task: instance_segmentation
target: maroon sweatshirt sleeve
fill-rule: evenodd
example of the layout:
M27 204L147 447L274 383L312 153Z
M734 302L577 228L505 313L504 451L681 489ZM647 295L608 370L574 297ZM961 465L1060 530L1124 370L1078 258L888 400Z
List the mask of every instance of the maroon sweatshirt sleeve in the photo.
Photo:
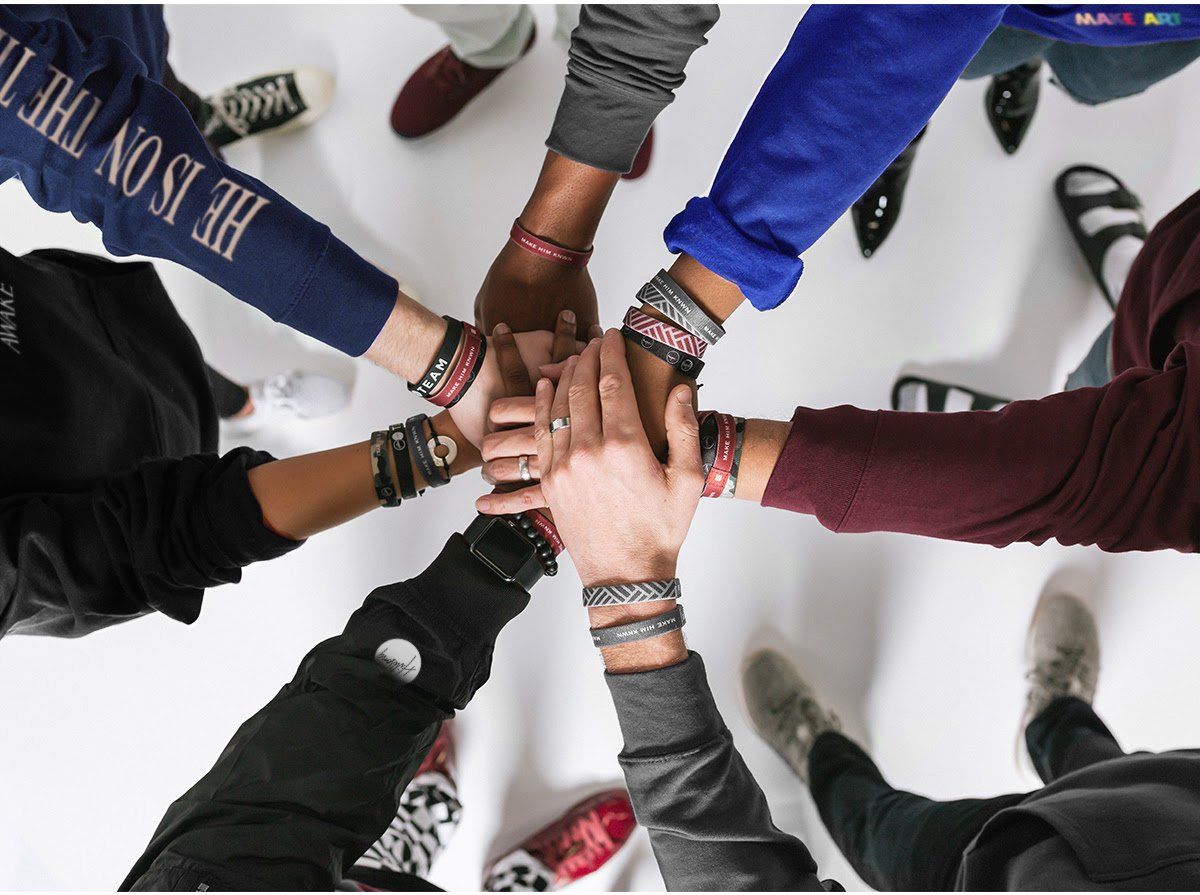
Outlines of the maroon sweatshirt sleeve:
M838 532L895 531L1002 546L1017 541L1095 544L1106 550L1197 550L1200 540L1200 196L1191 197L1156 227L1134 266L1120 302L1114 330L1114 357L1119 375L1105 387L1074 390L1033 401L1014 402L999 412L909 413L838 407L825 410L797 409L787 441L763 497L762 504L814 515L825 526Z

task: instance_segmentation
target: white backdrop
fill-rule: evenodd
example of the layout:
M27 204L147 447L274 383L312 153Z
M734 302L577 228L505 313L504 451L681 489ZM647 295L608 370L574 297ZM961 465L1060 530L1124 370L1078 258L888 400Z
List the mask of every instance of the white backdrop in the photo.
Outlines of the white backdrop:
M1105 656L1098 707L1128 749L1200 745L1200 719L1193 696L1200 608L1192 559L1174 554L1107 556L1090 549L1018 546L1002 550L888 535L834 536L810 519L747 505L709 502L700 512L682 562L691 645L704 654L725 720L768 796L778 825L805 838L826 875L861 888L823 830L806 793L744 723L738 706L735 674L747 649L772 641L797 654L897 785L939 797L985 795L1034 785L1015 768L1013 746L1023 693L1019 650L1031 607L1050 574L1069 566L1099 610ZM883 406L901 368L940 373L1000 394L1027 398L1055 390L1105 322L1105 307L1076 254L1052 199L1052 178L1070 162L1096 162L1120 173L1157 218L1199 186L1200 124L1194 113L1200 70L1194 67L1144 95L1095 109L1074 104L1048 84L1027 143L1010 159L993 140L982 111L983 82L959 83L939 111L920 150L900 224L877 258L862 260L846 218L809 252L798 294L774 313L740 310L705 376L704 405L786 418L795 404ZM373 513L275 562L250 568L241 585L213 590L195 626L150 617L73 642L12 637L0 644L0 888L112 888L142 850L167 805L206 771L238 724L270 698L311 646L336 631L373 586L418 572L450 532L466 523L479 488L465 479L414 509ZM184 7L169 8L174 68L201 92L283 65L327 66L339 78L334 108L308 131L230 150L229 159L291 198L368 256L397 273L438 311L468 315L477 285L533 184L560 89L565 59L549 39L552 11L538 7L541 38L532 53L445 130L417 143L400 142L386 125L392 98L413 67L444 42L434 27L395 7ZM492 679L460 719L460 781L465 821L432 878L443 887L477 888L484 862L591 789L620 780L618 730L577 598L577 582L568 563L499 639ZM737 123L802 12L802 7L729 7L692 63L678 101L660 117L655 161L643 181L619 186L600 232L592 268L606 321L616 321L641 281L667 262L660 229L691 195L704 192ZM358 374L353 407L334 420L264 433L255 445L283 456L358 440L418 406L401 385L377 368L339 358L277 326L190 273L164 261L159 271L214 364L245 378L303 362ZM0 187L0 244L17 253L47 245L102 252L95 229L36 209L16 182ZM661 888L644 832L622 858L578 888Z

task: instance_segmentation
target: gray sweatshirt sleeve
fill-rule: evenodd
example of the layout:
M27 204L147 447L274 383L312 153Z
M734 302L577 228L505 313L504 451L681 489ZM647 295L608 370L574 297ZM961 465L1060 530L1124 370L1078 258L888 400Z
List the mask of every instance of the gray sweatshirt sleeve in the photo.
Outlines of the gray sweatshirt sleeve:
M606 676L625 741L620 761L638 821L648 829L656 858L668 891L720 890L815 891L839 886L822 884L815 863L803 842L775 828L764 795L741 758L715 704L700 656L693 652L685 663L649 672Z
M565 86L547 146L563 156L602 170L628 172L640 146L658 114L674 99L674 91L684 82L684 70L693 52L708 41L704 37L720 16L718 5L584 5L581 9L579 24L572 34Z

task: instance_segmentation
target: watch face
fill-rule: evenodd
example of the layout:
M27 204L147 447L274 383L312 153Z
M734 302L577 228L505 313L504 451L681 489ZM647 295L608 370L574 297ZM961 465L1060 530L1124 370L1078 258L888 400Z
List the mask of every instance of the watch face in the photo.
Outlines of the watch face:
M503 578L508 581L513 581L523 566L536 551L533 544L503 521L496 519L488 527L481 538L474 545L473 552L487 563Z

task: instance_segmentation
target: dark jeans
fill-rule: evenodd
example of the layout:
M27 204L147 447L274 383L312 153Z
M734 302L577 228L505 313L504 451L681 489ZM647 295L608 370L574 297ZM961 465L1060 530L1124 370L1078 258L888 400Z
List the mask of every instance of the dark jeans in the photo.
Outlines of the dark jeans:
M1061 42L1007 26L1001 26L992 33L964 71L961 77L971 79L999 74L1036 59L1044 59L1053 71L1057 81L1072 97L1085 104L1097 104L1139 93L1181 70L1200 56L1200 41L1170 41L1132 46L1100 47Z
M232 381L206 363L205 368L212 391L214 401L219 418L227 419L236 415L245 408L250 396L247 388Z
M876 889L888 891L953 891L964 850L995 814L1026 799L1027 793L939 802L891 787L868 755L859 746L840 734L826 733L818 737L809 756L810 789L826 828L861 878ZM1091 764L1124 755L1114 737L1088 704L1073 697L1058 697L1025 730L1026 743L1039 775L1045 783Z

